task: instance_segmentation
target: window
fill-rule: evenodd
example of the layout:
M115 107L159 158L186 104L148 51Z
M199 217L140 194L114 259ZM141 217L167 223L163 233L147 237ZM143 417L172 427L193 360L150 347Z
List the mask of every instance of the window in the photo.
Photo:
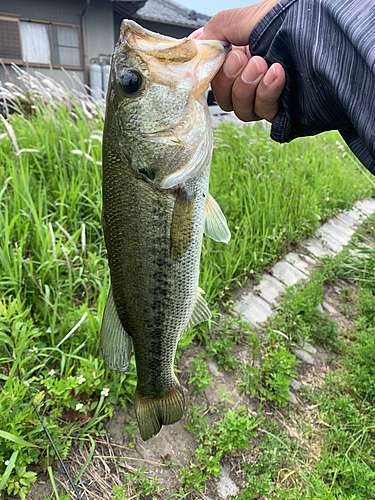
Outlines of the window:
M49 29L48 25L39 23L29 22L24 22L20 21L20 30L23 56L24 62L30 63L51 64L51 51L49 37Z
M21 63L23 58L22 57L21 45L20 40L19 23L18 18L10 16L5 16L0 14L0 57L7 63L9 59L17 63Z
M54 64L60 66L81 66L80 59L80 53L79 34L78 29L59 25L52 25L53 52L54 56Z
M18 64L26 64L44 66L72 68L82 69L81 45L80 40L80 30L79 26L23 20L13 16L4 15L0 14L0 57L6 63L14 62Z

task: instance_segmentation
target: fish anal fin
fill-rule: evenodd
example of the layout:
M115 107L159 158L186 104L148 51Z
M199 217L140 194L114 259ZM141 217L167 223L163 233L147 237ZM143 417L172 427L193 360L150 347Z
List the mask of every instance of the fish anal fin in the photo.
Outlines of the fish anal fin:
M112 293L112 287L110 289L103 316L100 334L100 349L104 362L108 368L124 372L128 370L130 362L132 347L132 342L130 337L123 327L117 312Z
M206 199L205 210L204 227L204 231L205 235L214 240L220 242L228 243L231 237L230 233L225 217L218 204L209 193Z
M196 298L191 316L187 325L181 334L181 336L187 331L192 328L198 324L202 322L208 321L212 316L207 303L202 296L203 292L198 286Z
M171 232L171 260L177 260L183 256L191 243L192 239L194 220L193 221L195 200L195 193L182 186L179 190L176 199L172 217Z
M184 414L185 402L182 389L176 378L176 384L168 393L160 397L147 396L143 397L138 393L138 387L135 392L134 399L135 410L141 437L145 441L156 435L160 430L163 425L168 425L173 424L180 420Z

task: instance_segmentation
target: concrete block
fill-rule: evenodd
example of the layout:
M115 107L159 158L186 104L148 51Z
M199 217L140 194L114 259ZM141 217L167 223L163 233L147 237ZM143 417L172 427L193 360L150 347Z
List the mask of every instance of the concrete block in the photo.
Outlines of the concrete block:
M351 210L342 212L345 215L350 218L355 222L360 224L361 222L362 224L363 214L363 213L358 210L354 207Z
M288 262L284 261L280 261L274 266L271 271L276 278L284 283L288 286L294 285L300 281L308 279L308 275L302 272Z
M346 212L342 212L335 218L349 227L357 228L358 226L358 220L360 218L359 213L355 212L357 215L358 213L358 219L356 219L356 220L352 217L350 217Z
M259 284L256 287L256 291L259 291L261 298L262 298L271 304L275 304L279 301L277 300L281 293L285 292L285 288L283 284L274 277L268 274L264 274Z
M229 476L230 472L230 466L223 466L221 472L221 476L218 485L217 491L223 498L227 498L231 496L239 494L239 490L235 483L231 480Z
M323 238L328 236L334 239L338 244L342 246L347 245L351 237L354 233L354 229L348 228L346 232L342 231L342 230L335 227L331 220L317 230L316 235L321 235Z
M296 357L307 364L312 365L316 364L315 363L315 360L311 355L304 351L300 349L295 349L294 354L295 352Z
M319 262L315 259L314 259L306 254L299 254L301 258L305 261L311 266L316 266Z
M323 305L324 310L325 308L329 314L338 314L338 311L332 306L327 302L325 300L322 305Z
M298 254L294 252L290 252L285 258L285 260L291 264L299 270L309 276L310 274L309 267L313 266L311 265L316 265L317 262L315 260L308 257L302 254Z
M355 232L354 224L349 225L342 220L341 220L337 217L335 217L329 221L330 225L331 225L340 232L347 236L349 239L349 241Z
M374 213L375 209L375 205L374 201L368 198L364 200L358 201L355 205L356 208L364 213L368 216L372 215Z
M260 297L253 294L254 293L249 293L240 300L235 307L235 312L244 314L246 320L256 326L264 322L271 316L272 312L271 306Z
M331 234L327 232L322 227L315 233L320 236L321 236L321 239L324 244L332 250L334 254L340 253L343 249L343 244L336 240L334 236Z
M319 258L330 255L334 255L334 252L321 242L319 239L310 237L306 241L303 245L308 251L316 257Z

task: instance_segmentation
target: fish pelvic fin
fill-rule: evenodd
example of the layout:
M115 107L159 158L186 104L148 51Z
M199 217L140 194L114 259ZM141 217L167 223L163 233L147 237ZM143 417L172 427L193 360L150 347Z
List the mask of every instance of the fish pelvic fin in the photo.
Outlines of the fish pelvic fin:
M194 223L194 217L195 193L189 191L185 186L179 189L174 208L171 227L171 258L175 261L181 258L186 252L191 243Z
M218 204L209 193L206 199L204 218L204 234L215 241L227 243L229 242L231 236L225 217Z
M112 292L112 288L111 286L104 311L100 333L100 349L104 362L109 369L125 372L127 371L129 367L132 349L132 342L130 337L123 327L117 312Z
M136 389L134 397L135 410L141 437L145 441L158 434L162 426L173 424L180 420L184 413L185 401L182 389L176 378L176 385L166 394L160 397L155 397L147 396L143 397L139 395L138 388Z

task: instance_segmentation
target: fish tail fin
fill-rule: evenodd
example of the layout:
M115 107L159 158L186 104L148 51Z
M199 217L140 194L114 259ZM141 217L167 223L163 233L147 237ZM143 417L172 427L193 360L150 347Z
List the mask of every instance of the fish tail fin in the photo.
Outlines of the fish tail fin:
M174 424L182 418L184 412L185 402L183 392L181 387L176 379L176 385L165 395L159 398L151 397L141 397L136 389L134 398L135 410L141 436L144 441L149 439L158 433L163 425L167 425Z

